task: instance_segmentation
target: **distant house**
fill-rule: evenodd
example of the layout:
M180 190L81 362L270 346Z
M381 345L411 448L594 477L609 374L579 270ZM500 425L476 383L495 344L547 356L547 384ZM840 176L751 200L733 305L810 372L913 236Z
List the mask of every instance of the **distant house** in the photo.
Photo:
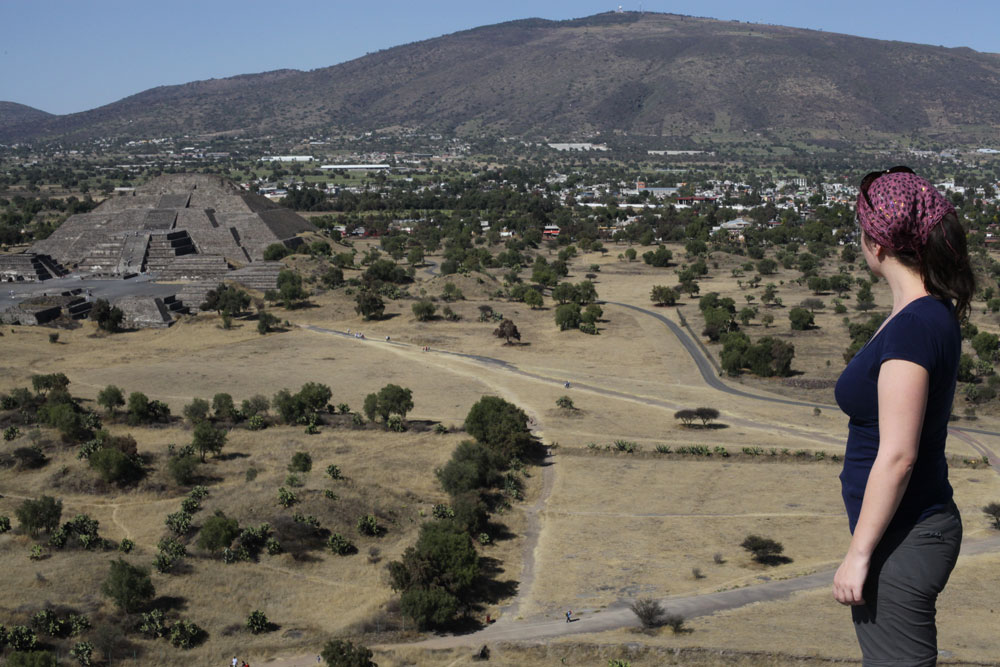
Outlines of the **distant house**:
M543 230L542 234L544 238L557 238L560 233L560 228L556 225L546 225Z

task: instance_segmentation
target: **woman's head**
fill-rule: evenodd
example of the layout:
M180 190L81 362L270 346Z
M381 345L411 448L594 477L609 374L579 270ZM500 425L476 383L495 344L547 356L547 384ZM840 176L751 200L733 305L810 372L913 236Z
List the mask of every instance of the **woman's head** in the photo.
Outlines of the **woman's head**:
M886 172L872 172L862 181L857 201L857 216L863 232L872 240L888 250L895 251L911 251L919 255L926 244L931 230L950 212L954 214L954 207L932 184L903 167L898 167Z
M905 167L896 167L887 171L868 174L862 181L857 201L857 217L864 236L891 253L904 265L920 274L928 292L939 298L954 299L959 319L966 317L975 287L974 275L969 262L965 232L951 203L930 183Z

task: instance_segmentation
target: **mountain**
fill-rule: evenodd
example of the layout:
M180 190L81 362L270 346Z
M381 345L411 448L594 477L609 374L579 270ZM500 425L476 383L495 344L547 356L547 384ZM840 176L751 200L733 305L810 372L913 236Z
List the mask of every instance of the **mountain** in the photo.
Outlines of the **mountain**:
M1000 56L971 50L868 39L819 31L673 15L634 13L607 13L568 21L529 19L482 27L384 50L342 64L307 72L284 70L151 89L97 109L64 116L30 118L19 124L0 126L0 141L66 136L84 139L102 136L145 137L237 131L258 134L320 133L404 126L438 131L575 138L617 131L649 136L682 137L708 132L781 131L805 132L816 137L882 132L960 139L974 132L994 134L1000 126Z
M0 131L8 127L39 121L54 117L53 114L25 105L12 102L6 102L0 101Z

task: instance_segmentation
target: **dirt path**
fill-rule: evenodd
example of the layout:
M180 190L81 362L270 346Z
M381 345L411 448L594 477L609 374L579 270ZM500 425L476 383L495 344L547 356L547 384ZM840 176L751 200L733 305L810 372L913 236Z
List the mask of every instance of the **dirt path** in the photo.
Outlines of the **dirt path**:
M534 503L524 509L526 517L524 557L517 595L503 610L497 622L477 632L458 636L439 636L411 645L430 649L474 645L503 640L530 640L601 631L636 625L636 619L624 599L607 608L569 623L540 615L518 620L518 612L524 600L530 599L535 577L535 557L541 532L541 515L551 494L555 476L555 465L551 463L543 467L543 487ZM830 587L835 570L831 568L812 574L719 592L667 598L660 601L669 612L692 618L744 606L753 603L779 600L801 591ZM829 406L752 393L730 387L719 380L705 355L682 329L662 315L628 304L610 303L654 317L667 325L698 365L705 382L717 390L742 397L804 407ZM540 382L562 385L566 380L526 370L500 359L441 350L428 350L436 356L467 362L495 371L514 374ZM594 385L575 383L571 389L667 409L678 409L679 405L660 399L632 394ZM793 427L759 423L750 419L729 419L736 425L777 430L813 441L841 445L842 439ZM1000 462L993 452L970 433L1000 436L993 432L951 428L950 432L990 459L993 469L1000 473ZM1000 536L963 545L963 556L1000 550ZM264 664L286 667L303 667L314 663L315 655L274 659ZM412 353L417 347L405 343L373 340L403 354ZM311 326L303 327L317 333L354 337L344 332ZM443 360L437 365L459 373L455 365ZM644 516L626 513L591 513L603 516ZM536 420L532 419L535 434L541 438L542 431Z

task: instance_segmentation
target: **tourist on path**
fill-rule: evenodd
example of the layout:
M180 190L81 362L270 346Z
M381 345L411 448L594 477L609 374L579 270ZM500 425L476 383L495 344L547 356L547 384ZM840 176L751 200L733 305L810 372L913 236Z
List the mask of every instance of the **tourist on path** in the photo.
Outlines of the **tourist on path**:
M835 576L832 593L838 602L850 606L865 665L934 665L938 656L935 617L936 598L945 585L958 557L963 528L948 479L945 446L961 348L960 322L966 317L976 287L966 248L966 237L952 204L927 181L902 167L867 175L861 183L856 212L860 224L862 252L871 271L889 284L893 308L885 322L845 368L836 386L836 401L850 419L844 464L840 477L852 538L846 555Z

